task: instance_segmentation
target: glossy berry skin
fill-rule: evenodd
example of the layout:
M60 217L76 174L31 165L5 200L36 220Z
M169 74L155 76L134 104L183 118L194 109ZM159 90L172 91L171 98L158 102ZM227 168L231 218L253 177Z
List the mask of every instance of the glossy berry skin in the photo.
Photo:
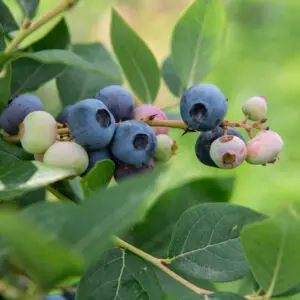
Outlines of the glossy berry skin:
M257 165L261 164L274 163L278 158L280 152L281 152L284 145L282 138L275 132L270 130L266 130L259 133L247 143L248 154L247 157L247 162L251 164Z
M111 155L109 150L108 148L104 148L102 149L101 149L93 151L88 151L89 162L88 167L85 172L84 175L88 173L95 165L98 161L101 161L107 159L111 159Z
M222 92L219 88L212 84L198 84L200 85L195 85L185 91L182 96L180 106L180 110L181 116L184 122L192 129L202 131L206 131L211 130L215 128L220 125L224 118L227 112L228 106L226 98Z
M15 98L5 107L0 116L0 127L7 133L11 135L17 134L19 130L19 126L23 121L28 114L34 111L44 111L44 107L40 99L33 95L29 94L25 94Z
M167 162L176 152L177 148L178 148L175 141L171 139L168 135L160 134L162 135L157 135L157 152L154 158L157 161L163 162Z
M66 124L68 123L68 119L70 108L74 105L68 105L64 107L61 112L57 115L56 120L58 122L62 124Z
M166 120L168 119L165 113L157 107L153 105L149 104L142 104L135 109L134 114L134 119L137 120L141 120L146 117L154 116L153 118L154 122L156 119L157 121L162 120ZM156 135L163 134L167 134L170 132L169 131L168 127L153 127L153 129Z
M95 98L101 100L107 107L111 112L115 118L116 122L123 120L127 120L132 118L133 113L134 109L134 99L130 92L122 86L116 85L111 85L102 89L96 94Z
M150 171L155 167L155 164L152 160L151 162L139 168L130 166L123 166L117 165L115 169L114 176L115 180L118 182L119 182L127 178L132 178L132 177L144 174Z
M119 124L117 127L116 132L111 144L111 152L115 160L121 164L134 166L136 167L140 167L144 164L149 163L156 153L157 149L157 141L156 136L152 128L148 125L142 122L134 120L129 120Z
M69 169L73 170L76 175L80 175L87 169L89 161L88 159L88 155L84 148L74 142L65 141L67 142L57 142L54 144L45 152L43 160L45 164L56 167L65 169Z
M196 143L195 146L195 152L197 157L199 161L205 165L218 168L218 167L212 159L209 152L210 152L210 148L212 143L217 139L223 136L224 134L224 130L220 127L218 127L212 131L210 131L202 132L198 138ZM228 127L227 132L228 135L233 135L238 137L245 142L245 140L242 134L236 129L232 127Z
M255 96L245 101L242 107L242 110L245 116L247 116L249 120L256 121L258 121L264 118L266 114L267 110L267 102L265 97L261 96Z
M247 149L246 145L243 140L235 136L231 135L226 135L215 140L212 144L210 148L210 155L212 159L219 168L228 169L232 169L238 167L246 159L247 153Z
M114 117L108 109L100 100L94 99L87 99L78 102L71 107L69 113L68 123L70 130L71 134L75 139L77 143L81 145L85 148L89 150L97 150L106 147L111 141L115 131L116 126Z
M44 152L56 141L57 133L57 128L56 121L52 115L47 112L43 111L34 111L27 115L24 120L21 126L21 143L24 150L32 154L39 154Z

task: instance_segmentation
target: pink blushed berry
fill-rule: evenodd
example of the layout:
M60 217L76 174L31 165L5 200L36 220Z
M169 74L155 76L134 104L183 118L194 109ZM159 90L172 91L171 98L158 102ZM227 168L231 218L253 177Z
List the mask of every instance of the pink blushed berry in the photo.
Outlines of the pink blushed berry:
M248 153L246 161L250 164L258 165L261 164L274 163L278 158L279 154L282 150L284 144L282 138L275 132L270 130L266 130L259 133L247 143L247 147Z
M150 104L143 104L139 106L134 110L134 119L137 120L141 120L146 117L154 116L153 120L166 120L168 119L164 112L162 110L155 106ZM154 131L156 135L163 134L168 134L170 130L166 127L153 127Z
M210 151L210 155L212 159L219 168L228 169L236 168L238 166L246 159L247 154L247 150L246 145L243 140L235 136L231 135L226 135L217 139L211 144Z

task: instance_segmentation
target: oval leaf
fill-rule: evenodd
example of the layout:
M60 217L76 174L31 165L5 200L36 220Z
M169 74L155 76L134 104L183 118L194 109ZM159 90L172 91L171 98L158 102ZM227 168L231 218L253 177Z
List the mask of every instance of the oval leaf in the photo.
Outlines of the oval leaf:
M245 224L263 219L262 215L247 208L235 205L222 203L215 203L213 204L201 204L190 208L184 212L176 225L169 248L170 266L173 269L177 269L189 275L215 281L233 281L245 275L249 272L249 267L240 242L240 232Z
M184 86L188 87L193 84L197 84L207 76L211 72L222 45L224 38L225 12L224 7L221 0L196 0L189 6L179 20L174 30L172 38L172 56L175 69L180 77Z
M176 72L174 68L174 67L171 55L163 61L162 68L162 75L165 82L167 86L174 96L180 97L184 90L184 88L180 78Z
M122 84L122 78L120 68L106 48L102 44L96 43L91 44L79 44L73 45L73 51L81 58L97 67L100 70L105 71L105 74L97 74L78 69L70 66L57 78L56 82L60 97L63 105L73 104L75 102L88 98L92 98L103 87L114 84Z
M156 277L156 276L151 267L147 262L136 256L122 249L114 249L105 253L98 262L90 266L84 274L80 282L76 298L78 300L97 300L126 299L135 300L148 299L163 300L164 296Z
M114 8L112 11L111 36L111 40L114 51L117 57L129 83L131 87L142 102L150 103L155 101L160 85L160 72L158 64L154 56L151 51L145 43L129 26L117 12Z
M55 168L50 167L42 163L38 162L21 161L14 156L3 151L0 151L0 200L6 200L11 199L24 193L28 191L34 190L47 185L51 183L70 176L74 175L74 171L70 170Z
M148 212L144 221L136 226L131 232L130 235L134 245L158 257L166 257L173 230L182 213L191 207L200 203L209 202L227 202L230 198L234 182L232 178L225 179L203 178L201 179L195 180L173 189L169 190L162 194Z
M241 241L252 271L255 278L258 283L269 296L285 292L299 283L300 273L300 269L297 267L300 263L300 237L299 233L300 229L300 209L296 209L296 204L291 204L276 216L261 222L249 225L243 231L241 235Z
M111 160L105 160L101 161L98 161L92 170L90 170L88 174L80 180L80 184L82 188L85 197L91 196L94 193L102 187L106 187L110 182L113 176L115 168L115 163Z

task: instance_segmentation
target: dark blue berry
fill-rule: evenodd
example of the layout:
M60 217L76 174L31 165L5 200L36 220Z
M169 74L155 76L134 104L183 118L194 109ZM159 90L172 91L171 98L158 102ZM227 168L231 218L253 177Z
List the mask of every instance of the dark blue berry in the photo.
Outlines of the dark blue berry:
M103 102L111 112L115 118L116 122L123 120L127 120L132 118L133 113L134 109L134 99L130 92L122 86L116 85L111 85L102 89L97 93L95 97Z
M68 123L68 119L70 108L73 106L71 105L67 105L67 106L63 108L61 112L57 115L56 120L58 122L64 124Z
M156 153L157 149L157 141L155 133L153 129L148 125L142 122L134 120L131 120L120 123L117 127L116 132L111 144L111 151L114 158L121 164L134 166L139 167L143 166L145 164L149 163Z
M195 152L197 157L200 162L208 166L214 167L218 168L210 156L210 148L212 143L217 139L224 135L224 130L220 127L218 127L212 131L210 131L202 132L198 138L196 143L195 146ZM237 129L230 127L228 127L228 129L227 134L236 136L240 138L244 141L245 141L244 137L242 135Z
M200 85L195 85L185 91L182 96L180 106L180 110L181 116L184 122L192 129L202 131L208 131L213 129L220 125L226 115L228 106L226 98L222 92L219 88L212 84L198 84Z
M68 124L70 129L71 135L75 138L76 142L84 147L88 150L97 150L106 147L110 143L115 131L116 126L114 117L105 105L100 101L96 99L87 99L76 103L70 108L68 120Z
M6 132L11 135L17 134L19 130L19 126L23 121L28 114L34 111L44 111L44 107L40 99L33 95L29 94L25 94L15 98L11 100L1 113L0 118L0 127Z

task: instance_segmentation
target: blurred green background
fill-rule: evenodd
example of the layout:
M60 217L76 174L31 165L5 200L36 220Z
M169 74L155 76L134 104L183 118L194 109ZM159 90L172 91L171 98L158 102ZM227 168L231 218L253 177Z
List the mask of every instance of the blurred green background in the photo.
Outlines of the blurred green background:
M229 111L227 119L238 121L243 119L241 107L243 101L253 95L266 95L269 105L268 115L270 128L279 132L284 139L285 147L278 163L264 167L244 164L236 170L217 170L206 167L199 163L194 154L194 146L197 136L195 132L182 137L180 131L173 130L172 134L179 145L179 152L170 163L170 171L162 177L161 186L175 186L196 176L237 176L232 202L242 204L269 214L277 210L283 203L299 199L300 173L298 169L300 165L300 143L297 130L300 125L300 106L298 102L300 97L300 54L300 2L293 0L223 0L227 14L227 39L222 52L222 56L212 73L202 81L216 83L224 92L229 99ZM110 16L110 7L114 6L128 22L148 44L160 62L169 54L172 30L181 13L191 1L187 0L138 0L102 1L83 0L67 15L73 42L88 42L101 41L111 49L109 36ZM55 114L60 110L60 106L54 83L50 82L37 92L46 104L48 109ZM171 95L163 83L157 101L160 106L170 105L179 101Z

